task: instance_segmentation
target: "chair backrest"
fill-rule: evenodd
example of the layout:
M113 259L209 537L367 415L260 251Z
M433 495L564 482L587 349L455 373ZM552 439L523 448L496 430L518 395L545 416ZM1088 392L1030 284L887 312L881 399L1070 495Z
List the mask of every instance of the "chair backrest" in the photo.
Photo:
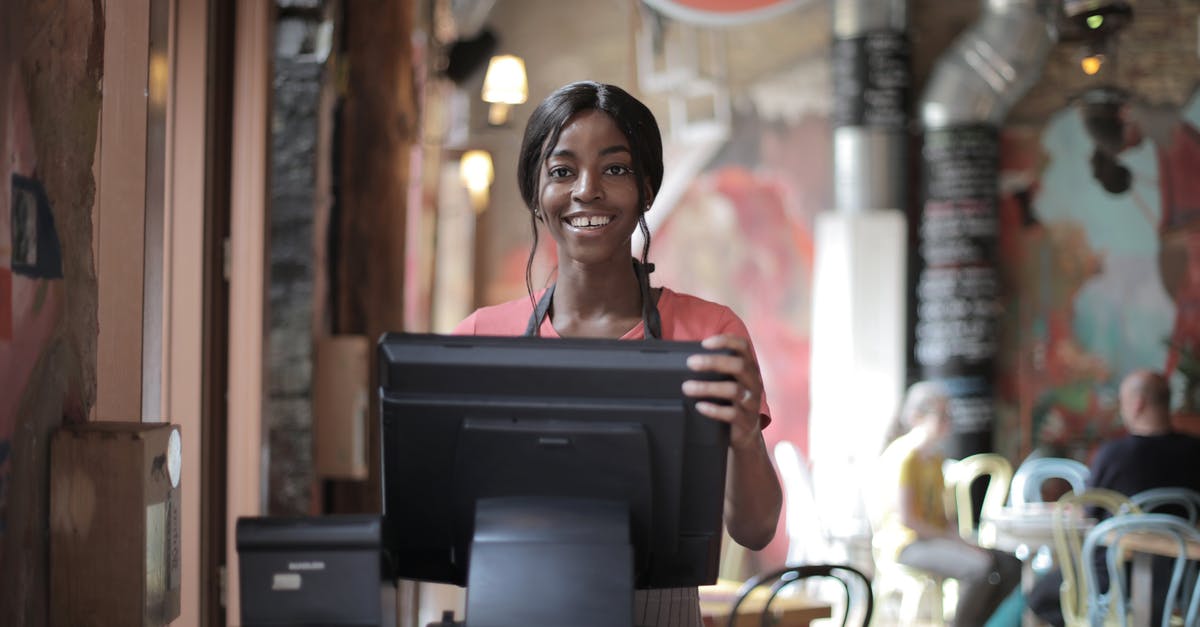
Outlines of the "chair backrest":
M853 624L862 627L869 625L874 611L874 601L870 577L854 567L843 564L806 564L789 566L762 573L747 580L739 590L730 611L728 626L734 627L738 614L738 609L748 596L760 587L769 586L769 595L763 606L761 623L764 627L771 623L772 605L783 589L800 581L819 579L836 581L845 595L845 610L842 614L842 627ZM851 616L857 616L860 620L851 624Z
M1002 512L1013 476L1012 464L1002 455L991 453L979 453L948 463L945 468L945 479L948 499L954 504L960 533L965 538L975 537L975 527L979 527L979 541L982 546L994 546L994 532L989 533L981 523L988 518L993 518ZM989 478L981 509L980 521L975 519L975 510L972 494L972 487L976 479L985 476Z
M827 558L828 539L823 526L821 512L816 501L812 478L807 462L800 451L789 441L783 440L774 445L774 458L781 477L784 496L784 513L788 544L785 562L789 564L821 561Z
M1082 624L1086 619L1089 590L1084 574L1084 568L1090 568L1093 561L1090 557L1085 560L1082 545L1088 527L1086 521L1086 508L1090 507L1103 509L1113 516L1140 511L1128 497L1115 491L1098 488L1091 488L1078 493L1071 493L1063 496L1055 504L1052 520L1052 527L1057 561L1063 576L1063 583L1059 593L1063 615L1068 625Z
M1175 609L1189 617L1185 624L1193 627L1196 623L1197 603L1193 593L1196 560L1189 559L1187 552L1187 541L1200 542L1200 531L1181 518L1173 515L1137 513L1115 516L1096 525L1086 536L1082 549L1084 555L1092 555L1097 548L1107 546L1105 566L1110 582L1106 593L1098 593L1098 566L1090 560L1094 567L1084 569L1088 590L1089 620L1095 625L1114 616L1126 627L1131 623L1129 613L1131 602L1127 595L1130 589L1126 567L1126 552L1121 550L1120 543L1122 537L1132 533L1159 538L1177 547L1161 622L1162 627L1168 627Z
M1072 492L1077 494L1085 490L1090 471L1086 465L1073 459L1052 457L1026 459L1014 472L1011 488L1011 504L1017 508L1028 503L1043 502L1042 491L1043 484L1049 479L1063 479L1070 484Z
M1129 498L1145 513L1166 513L1180 515L1194 525L1200 522L1200 493L1190 489L1181 487L1163 487L1149 489L1133 495ZM1172 511L1160 511L1165 508Z

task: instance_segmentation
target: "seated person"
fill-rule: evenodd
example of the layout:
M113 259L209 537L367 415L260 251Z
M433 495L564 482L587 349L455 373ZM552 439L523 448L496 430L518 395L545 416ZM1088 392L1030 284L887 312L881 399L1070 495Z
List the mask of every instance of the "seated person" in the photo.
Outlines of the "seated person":
M1101 446L1090 465L1089 488L1105 488L1130 496L1151 488L1168 487L1184 487L1200 491L1200 439L1172 431L1169 409L1170 390L1166 378L1160 373L1141 369L1130 374L1122 381L1119 393L1120 413L1128 435L1108 442ZM1061 627L1065 624L1060 603L1061 571L1055 569L1039 579L1028 595L1027 603L1034 613L1049 624ZM1170 575L1170 560L1156 560L1153 593L1154 624L1159 624ZM1107 573L1102 567L1097 574L1102 589L1107 589ZM1099 509L1088 514L1099 519L1106 516L1107 512ZM1174 513L1165 509L1159 513Z
M981 626L1020 581L1021 562L1011 554L978 546L960 536L955 522L949 519L944 501L943 446L950 429L949 399L942 386L935 382L919 382L908 390L897 424L908 431L888 444L881 457L878 476L884 481L877 500L880 509L873 541L879 556L913 568L959 581L959 592L954 625Z

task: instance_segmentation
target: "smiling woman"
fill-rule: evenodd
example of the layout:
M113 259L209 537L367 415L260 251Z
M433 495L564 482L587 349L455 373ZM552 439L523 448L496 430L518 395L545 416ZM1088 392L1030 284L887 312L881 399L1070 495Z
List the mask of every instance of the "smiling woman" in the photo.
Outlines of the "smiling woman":
M780 513L782 494L761 433L771 419L756 355L746 325L727 307L663 287L652 287L649 276L654 267L648 261L650 239L645 217L663 180L662 140L655 118L646 106L616 86L580 81L556 90L539 105L527 123L518 165L518 185L529 210L533 242L526 274L529 297L477 310L455 328L455 334L617 338L632 340L700 341L709 349L726 349L729 354L692 356L687 363L692 370L728 374L729 381L686 381L681 391L685 396L718 400L697 402L697 410L710 418L730 424L730 460L725 499L725 523L732 539L749 548L760 549L772 539ZM698 597L695 589L637 591L634 618L638 625L700 625ZM530 279L532 260L538 242L539 222L557 245L556 283L535 293ZM635 227L645 236L640 259L631 259L631 240Z

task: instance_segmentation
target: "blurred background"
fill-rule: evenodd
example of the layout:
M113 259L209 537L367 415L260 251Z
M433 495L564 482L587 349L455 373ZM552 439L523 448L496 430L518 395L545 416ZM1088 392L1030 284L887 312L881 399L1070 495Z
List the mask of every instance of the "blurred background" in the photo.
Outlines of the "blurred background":
M1200 408L1200 3L1195 0L881 0L595 0L583 3L542 0L135 0L11 0L0 3L0 498L0 623L46 625L50 606L51 434L62 425L104 421L169 422L182 428L178 625L225 624L238 614L232 522L238 515L378 512L380 489L374 343L383 331L447 332L474 308L523 296L531 223L516 188L516 157L526 119L540 100L564 83L586 79L619 84L651 106L665 135L666 178L650 214L655 282L727 304L745 320L756 342L775 419L764 437L797 452L805 486L788 485L789 503L811 503L805 521L784 518L774 544L750 558L752 570L816 555L852 561L870 547L862 500L864 463L878 454L901 391L915 379L942 379L954 393L956 456L997 451L1015 462L1040 453L1086 460L1098 443L1120 432L1115 387L1134 368L1164 369L1173 381L1178 426L1196 430ZM534 289L546 284L556 257L544 237L534 263ZM411 622L444 591L404 590Z

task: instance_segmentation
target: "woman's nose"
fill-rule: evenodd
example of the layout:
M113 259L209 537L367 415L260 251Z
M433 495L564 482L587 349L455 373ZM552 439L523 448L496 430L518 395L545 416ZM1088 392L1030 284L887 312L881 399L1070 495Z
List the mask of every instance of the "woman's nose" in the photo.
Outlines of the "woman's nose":
M582 202L586 202L600 198L603 193L602 184L599 176L588 171L584 171L579 174L572 192L575 199Z

